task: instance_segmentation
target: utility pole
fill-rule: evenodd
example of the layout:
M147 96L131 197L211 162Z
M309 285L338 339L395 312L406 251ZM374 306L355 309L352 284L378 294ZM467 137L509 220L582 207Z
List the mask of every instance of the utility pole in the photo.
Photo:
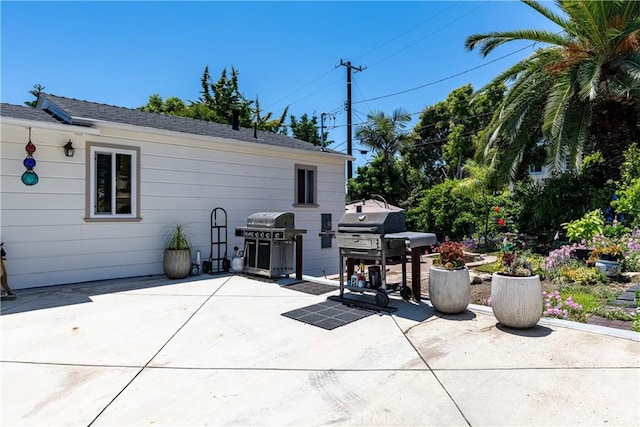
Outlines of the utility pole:
M324 121L326 116L330 116L334 121L336 119L335 118L333 114L322 112L321 115L321 136L320 134L321 140L321 145L323 152L325 149L325 144L324 125Z
M345 66L347 71L347 99L346 103L347 119L347 153L350 157L352 154L352 120L351 97L351 70L353 69L356 71L362 71L367 67L357 67L352 65L350 61L344 62L341 58L339 66ZM352 162L350 159L347 163L347 179L352 178Z
M324 117L326 113L322 111L321 116L321 136L320 134L321 142L321 147L324 152L325 147L324 144Z

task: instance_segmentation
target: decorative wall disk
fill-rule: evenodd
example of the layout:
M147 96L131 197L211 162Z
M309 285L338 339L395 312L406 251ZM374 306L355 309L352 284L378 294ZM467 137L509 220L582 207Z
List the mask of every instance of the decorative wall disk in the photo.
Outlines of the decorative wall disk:
M30 186L37 184L39 179L37 174L32 170L36 165L36 161L33 157L33 153L36 151L36 147L31 141L31 128L29 128L29 139L28 143L25 147L27 154L26 158L24 159L23 164L27 170L23 173L21 179L24 184Z

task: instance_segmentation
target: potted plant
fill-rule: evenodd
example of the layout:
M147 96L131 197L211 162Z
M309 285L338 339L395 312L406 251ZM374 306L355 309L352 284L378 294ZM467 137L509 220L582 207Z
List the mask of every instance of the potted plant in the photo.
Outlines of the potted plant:
M567 237L572 241L582 245L574 250L575 257L580 260L586 260L589 258L592 248L584 245L588 245L590 246L595 236L602 233L605 225L604 218L600 210L595 210L585 214L582 218L563 224L566 230Z
M493 273L491 287L491 307L498 322L505 326L515 328L529 328L535 326L541 318L543 309L540 277L533 259L533 255L528 251L518 252L514 250L514 245L505 240L503 244L502 269Z
M465 311L471 300L470 278L468 269L465 265L464 252L464 247L461 243L448 241L442 244L436 250L439 254L439 258L434 259L433 265L430 267L429 280L429 296L431 303L435 309L443 313L452 314L459 313Z
M592 250L587 263L593 265L606 276L610 278L619 276L622 270L622 266L620 261L624 259L625 254L621 245L606 240L605 243L599 244Z
M171 279L180 279L186 277L189 273L191 269L191 246L190 239L186 233L183 225L177 223L174 228L169 231L166 235L163 262L163 266L166 276Z

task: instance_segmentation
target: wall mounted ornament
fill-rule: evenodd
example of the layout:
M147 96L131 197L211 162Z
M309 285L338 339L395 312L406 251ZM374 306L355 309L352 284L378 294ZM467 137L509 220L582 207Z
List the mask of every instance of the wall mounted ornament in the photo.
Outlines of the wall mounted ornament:
M31 186L37 184L39 179L37 174L32 170L36 165L36 161L33 157L33 153L36 151L36 147L31 141L31 128L29 128L29 140L25 148L27 155L23 162L23 164L27 170L22 174L21 179L24 185Z

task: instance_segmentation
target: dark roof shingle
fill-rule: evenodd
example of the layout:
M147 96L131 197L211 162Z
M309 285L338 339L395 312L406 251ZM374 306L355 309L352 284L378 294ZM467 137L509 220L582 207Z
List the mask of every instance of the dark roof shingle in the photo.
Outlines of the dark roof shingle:
M25 106L4 103L0 103L0 116L27 120L41 121L55 123L59 123L60 122L44 111Z
M42 93L39 98L46 99L73 117L78 118L97 120L186 133L239 140L254 143L308 151L321 152L321 148L308 142L284 135L262 131L257 131L257 138L254 138L254 130L249 128L242 128L235 130L229 125L188 118L165 115L109 105L63 97ZM326 151L335 154L344 154L331 150Z

